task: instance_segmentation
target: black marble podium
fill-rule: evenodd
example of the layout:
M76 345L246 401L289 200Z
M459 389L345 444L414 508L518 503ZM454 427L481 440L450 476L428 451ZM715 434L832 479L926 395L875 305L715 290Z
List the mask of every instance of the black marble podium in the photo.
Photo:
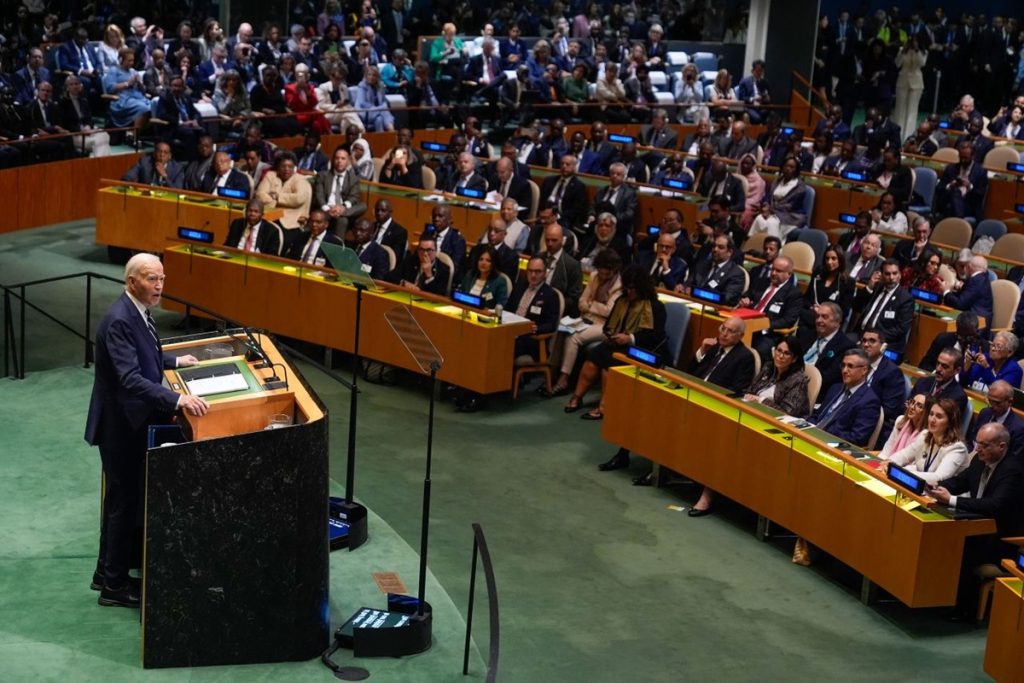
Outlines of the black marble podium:
M328 596L328 422L322 404L291 367L289 391L257 391L224 404L213 402L211 412L200 421L239 411L261 426L267 423L259 413L262 400L273 413L293 394L294 424L279 430L255 430L150 449L147 453L142 658L144 667L200 666L304 660L318 656L330 643ZM265 337L262 342L273 362L284 361ZM164 349L189 353L194 340Z

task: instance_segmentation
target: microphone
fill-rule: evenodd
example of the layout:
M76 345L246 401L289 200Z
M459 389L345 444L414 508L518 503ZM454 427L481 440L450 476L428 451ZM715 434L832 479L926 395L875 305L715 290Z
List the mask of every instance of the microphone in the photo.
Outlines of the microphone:
M503 307L501 304L497 304L494 309L495 324L501 325L503 311Z
M246 354L246 361L258 360L262 363L254 365L254 369L263 369L270 368L272 371L271 377L264 378L264 388L268 390L282 388L287 388L288 384L286 367L286 378L283 385L280 378L273 372L274 368L282 365L273 363L267 355L248 327L242 327L247 339L246 346L252 353L254 357L250 357L250 354Z

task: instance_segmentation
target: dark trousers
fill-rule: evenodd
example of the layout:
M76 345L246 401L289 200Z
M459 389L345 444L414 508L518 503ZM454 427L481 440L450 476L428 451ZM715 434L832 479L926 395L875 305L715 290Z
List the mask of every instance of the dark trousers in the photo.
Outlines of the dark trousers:
M121 587L128 578L130 568L138 564L135 550L141 547L142 509L146 444L148 426L144 426L122 439L101 444L100 451L106 487L103 503L97 569L103 573L107 587Z

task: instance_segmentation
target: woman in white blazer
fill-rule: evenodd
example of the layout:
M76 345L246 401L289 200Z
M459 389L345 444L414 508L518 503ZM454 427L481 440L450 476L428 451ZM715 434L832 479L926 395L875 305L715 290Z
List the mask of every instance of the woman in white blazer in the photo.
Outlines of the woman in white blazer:
M930 484L935 484L957 474L968 466L968 452L960 433L961 418L959 407L953 399L941 398L933 404L928 414L926 426L910 445L890 456L889 463L894 463L910 470Z
M895 64L899 69L896 85L895 107L892 120L901 127L901 134L904 138L917 129L918 108L924 87L924 82L922 70L927 60L927 51L920 48L917 36L911 36L900 50L895 59Z

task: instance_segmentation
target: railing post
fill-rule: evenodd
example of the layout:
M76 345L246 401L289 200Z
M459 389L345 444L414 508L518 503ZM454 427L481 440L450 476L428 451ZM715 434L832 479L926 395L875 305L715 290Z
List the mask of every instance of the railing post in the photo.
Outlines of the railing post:
M26 313L26 289L23 284L20 288L21 301L20 312L20 347L22 350L20 361L20 368L17 375L17 379L23 380L25 376L26 355L25 351L26 329L25 321Z
M10 361L13 350L14 341L12 331L12 322L10 306L10 291L4 286L4 319L3 323L4 329L4 377L10 377Z
M89 368L92 361L92 349L90 340L91 326L91 273L86 273L87 280L85 310L85 334L84 363L83 367Z
M475 592L475 586L478 555L478 540L474 530L474 535L469 592L469 599L467 611L466 626L466 632L464 650L463 675L468 675L468 669L473 617Z

